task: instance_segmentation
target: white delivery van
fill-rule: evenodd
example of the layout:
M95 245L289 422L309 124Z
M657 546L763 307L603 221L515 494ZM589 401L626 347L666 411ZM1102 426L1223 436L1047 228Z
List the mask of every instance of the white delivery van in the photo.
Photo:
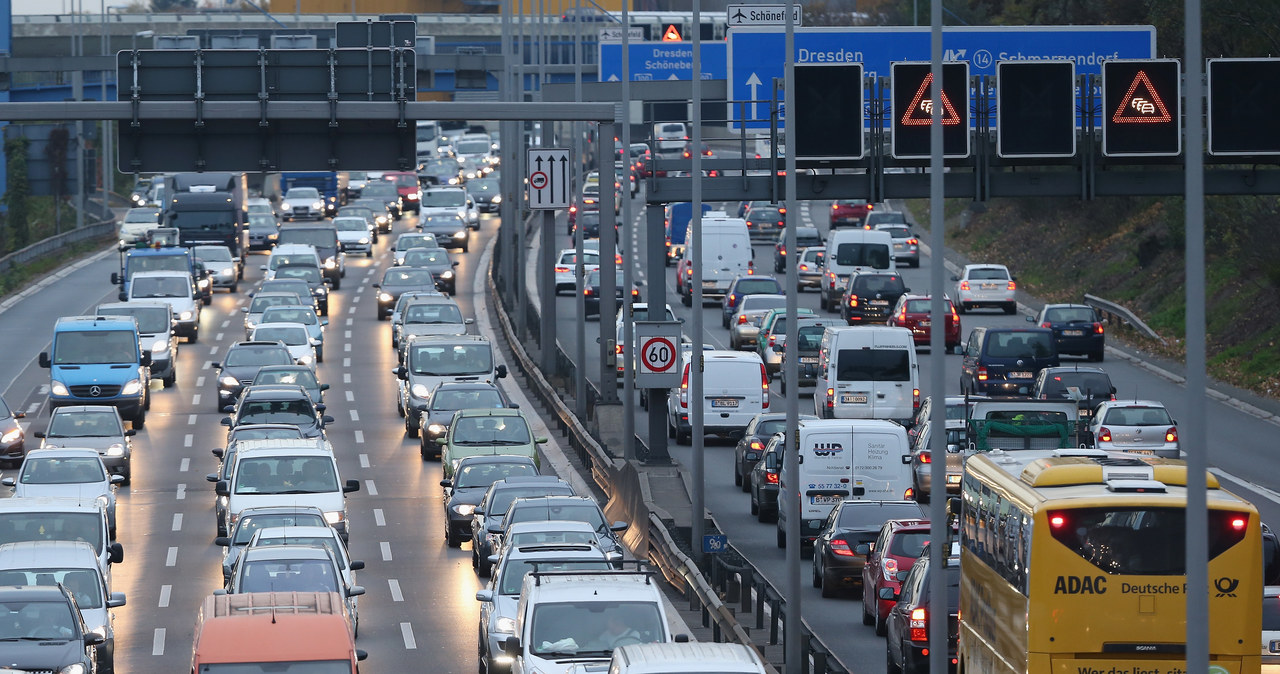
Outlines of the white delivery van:
M888 231L852 228L832 230L825 245L824 272L819 286L821 308L830 310L837 307L851 273L863 271L891 271L896 269L893 253L893 240Z
M703 301L722 298L736 277L753 273L753 259L754 253L745 219L729 217L722 212L711 212L703 216L701 238L697 241L691 236L692 220L688 226L691 232L686 235L686 251L677 272L684 275L678 287L683 289L683 303L687 306L692 306L692 265L695 260L702 259L702 283Z
M899 500L909 497L912 488L911 451L904 426L890 421L865 419L844 420L807 420L799 423L798 475L791 476L785 459L779 477L777 535L779 548L785 544L786 519L791 500L799 498L801 539L804 544L812 543L821 530L824 520L835 505L846 499Z
M814 398L815 412L820 418L847 418L890 419L904 422L912 418L919 403L919 371L912 333L908 328L885 326L828 327L820 342L818 369Z
M693 405L702 404L704 411L704 430L706 434L740 438L752 418L770 409L769 378L757 353L722 350L708 350L700 352L690 350L682 352L681 383L667 398L669 437L675 437L678 444L689 444L692 438L691 410ZM699 364L692 359L696 354L702 356L703 380L703 395L701 402L692 400L691 389L692 368Z

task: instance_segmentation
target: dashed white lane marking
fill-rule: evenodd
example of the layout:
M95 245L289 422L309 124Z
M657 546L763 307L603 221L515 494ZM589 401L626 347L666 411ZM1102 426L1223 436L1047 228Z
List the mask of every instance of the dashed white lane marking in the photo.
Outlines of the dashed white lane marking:
M352 331L350 330L345 330L344 333L344 338L347 339L351 339L352 337Z
M358 303L361 298L359 295L357 295L351 298L352 305L353 304ZM354 311L355 307L353 307L355 306L351 307L351 311Z
M193 407L199 405L202 395L198 393L193 394L191 403Z
M350 373L343 373L343 383L346 384L350 384L351 382L351 377Z
M221 341L224 337L224 333L220 332L215 334L215 341Z
M176 532L181 531L182 527L183 517L183 513L174 513L172 521L172 531Z
M348 402L354 402L355 399L354 392L348 389L345 393L346 398Z
M188 472L190 468L190 458L184 458L180 461L179 472Z
M183 443L184 447L192 447L194 438L193 434L185 434Z
M358 459L359 457L359 463L361 468L370 468L370 463L369 458L367 453L360 453Z
M388 562L392 561L392 554L390 544L389 542L379 542L383 562Z
M224 329L228 327L230 324L230 319L225 319L220 325L220 327Z
M35 402L28 406L26 412L29 414L33 414L40 408L43 403L41 402Z
M204 386L206 380L205 376L201 375L202 376L197 377L195 384L196 388L200 388Z
M204 362L202 369L203 369L207 370L212 368L212 365L213 361L208 360Z
M346 352L350 352L352 351L352 347L351 343L347 342L349 343L344 343L343 347L343 351Z
M172 567L176 566L178 549L175 545L168 548L166 557L165 566L168 567Z
M172 589L172 585L161 585L161 587L159 595L158 608L166 608L169 606Z
M165 640L166 628L156 628L154 632L152 652L153 656L161 656L164 654L165 646Z
M354 306L350 306L349 309L348 313L350 314L354 314L356 310L356 307Z
M346 321L346 325L349 326L353 325L355 319L351 318L347 318Z
M349 412L351 419L354 423L359 421L359 416L357 410L351 409Z
M404 598L398 580L394 579L388 579L390 593L394 602L403 602Z
M407 622L399 623L406 650L414 650L417 648L415 639L413 633L411 624Z
M181 483L177 485L176 500L185 500L186 494L186 484Z
M210 348L210 355L214 355L218 352L219 346L215 345Z
M357 428L354 432L355 443L359 444L363 444L365 440L364 437L363 431Z
M381 509L374 509L373 512L376 526L386 526L384 511Z
M365 481L366 483L366 490L370 496L377 496L378 492L375 484L372 479L369 479Z
M195 425L197 421L197 415L195 414L190 414L188 418L188 425Z
M366 287L362 286L361 286L357 288L356 293L358 295L363 293L366 289Z
M344 357L343 362L343 368L347 368L351 366L351 359L348 357Z

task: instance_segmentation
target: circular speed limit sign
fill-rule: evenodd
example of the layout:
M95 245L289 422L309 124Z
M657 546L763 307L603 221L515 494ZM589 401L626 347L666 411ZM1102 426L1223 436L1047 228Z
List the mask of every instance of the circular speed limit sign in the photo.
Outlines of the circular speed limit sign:
M663 373L673 369L677 356L677 351L672 341L665 337L652 337L644 342L641 351L642 369L657 373Z

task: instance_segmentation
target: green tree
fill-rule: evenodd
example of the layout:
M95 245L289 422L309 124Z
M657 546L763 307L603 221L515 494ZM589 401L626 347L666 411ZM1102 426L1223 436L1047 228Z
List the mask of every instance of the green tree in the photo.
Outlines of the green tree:
M3 198L8 209L9 235L4 247L5 251L12 251L27 245L29 237L29 204L30 188L27 167L27 153L29 142L25 137L6 140L4 144L7 173L7 188Z

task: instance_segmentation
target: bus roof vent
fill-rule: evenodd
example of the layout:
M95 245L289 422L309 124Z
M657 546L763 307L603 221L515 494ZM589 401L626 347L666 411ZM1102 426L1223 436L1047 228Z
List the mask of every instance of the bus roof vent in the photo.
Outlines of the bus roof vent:
M1070 447L1058 449L1053 452L1053 456L1058 457L1084 457L1100 459L1106 458L1109 454L1104 450L1092 448Z
M1150 479L1107 479L1106 483L1108 490L1114 493L1165 493L1166 489L1163 483Z
M1154 481L1154 472L1151 466L1139 461L1129 463L1126 459L1116 462L1098 462L1103 464L1102 475L1103 481L1109 484L1114 481Z

